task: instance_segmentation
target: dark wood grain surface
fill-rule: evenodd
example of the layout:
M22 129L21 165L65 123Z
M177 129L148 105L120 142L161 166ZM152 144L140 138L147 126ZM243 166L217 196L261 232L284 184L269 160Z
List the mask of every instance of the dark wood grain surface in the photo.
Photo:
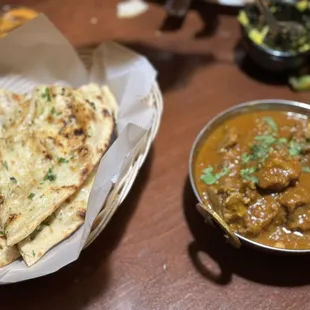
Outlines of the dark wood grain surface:
M221 236L206 226L195 209L195 200L188 179L188 159L190 148L197 133L208 120L224 109L244 101L262 98L277 98L310 101L310 93L298 94L291 92L284 82L286 78L263 73L245 58L238 45L239 31L233 10L210 5L197 5L188 15L179 30L158 32L159 29L172 29L176 22L167 19L162 6L153 3L147 13L133 19L121 20L116 18L116 0L29 0L19 2L44 12L77 48L96 44L108 39L117 40L146 55L158 70L160 85L164 94L165 109L160 130L149 156L130 194L101 236L85 251L77 261L50 276L0 288L0 309L124 309L133 310L196 309L221 310L266 309L310 309L310 256L295 257L271 256L248 249L234 250L224 242ZM89 22L94 18L98 19L96 25Z

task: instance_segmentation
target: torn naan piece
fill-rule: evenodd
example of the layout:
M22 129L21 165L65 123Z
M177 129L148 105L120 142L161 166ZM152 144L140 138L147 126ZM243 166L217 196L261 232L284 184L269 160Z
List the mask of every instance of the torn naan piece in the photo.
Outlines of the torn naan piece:
M5 237L1 235L0 238L0 267L3 267L11 263L20 257L20 253L18 250L17 246L8 247L6 243Z
M37 228L29 237L19 243L18 245L21 255L28 266L35 264L47 251L71 235L84 223L84 219L87 209L88 198L94 181L97 168L95 168L91 175L88 178L79 191L68 199L65 203L39 226ZM82 93L85 98L87 103L91 105L97 111L101 111L106 110L105 113L101 113L102 116L107 113L113 115L116 119L118 107L114 98L114 97L107 87L100 88L96 85L92 84L92 85L82 87L78 90Z
M114 117L104 109L98 109L87 102L82 93L67 87L54 86L50 87L42 86L36 88L35 93L28 102L27 127L17 131L11 135L7 134L5 138L0 139L0 186L1 196L0 223L7 239L7 245L11 246L21 241L31 234L44 220L60 207L62 203L77 191L94 168L109 145L114 127Z

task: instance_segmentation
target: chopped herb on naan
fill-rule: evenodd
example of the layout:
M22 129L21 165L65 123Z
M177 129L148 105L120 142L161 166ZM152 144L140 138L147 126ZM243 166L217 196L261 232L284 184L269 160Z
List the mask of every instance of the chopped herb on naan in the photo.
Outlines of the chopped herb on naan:
M47 251L57 244L71 235L84 223L87 207L88 199L95 176L96 170L98 168L94 168L93 172L87 179L79 190L65 202L33 232L30 236L23 240L18 245L19 249L22 256L27 265L30 266L37 262ZM96 111L101 111L106 110L117 118L117 106L113 96L106 87L101 89L95 85L91 85L89 86L85 86L78 90L83 94L87 100L87 103ZM70 157L62 157L58 158L58 162L65 165L69 163L71 159ZM105 113L101 113L102 120L103 122ZM31 255L34 251L36 255Z
M81 91L72 89L68 87L53 86L53 87L42 86L36 88L33 94L30 98L26 96L27 104L21 100L23 105L22 116L14 131L2 127L2 140L0 136L0 183L1 197L0 223L6 237L8 246L17 244L34 232L39 225L60 207L71 196L77 192L93 170L108 147L110 142L114 127L114 117L107 109L95 110ZM12 178L17 181L12 183ZM3 116L0 110L0 117Z

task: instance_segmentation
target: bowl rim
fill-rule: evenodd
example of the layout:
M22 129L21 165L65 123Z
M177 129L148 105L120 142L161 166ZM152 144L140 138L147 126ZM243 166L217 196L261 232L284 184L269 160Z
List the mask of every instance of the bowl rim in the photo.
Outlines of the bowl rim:
M287 59L288 58L293 58L302 56L306 56L310 54L310 49L306 51L298 52L291 52L274 49L265 45L259 45L257 44L250 38L247 30L246 27L241 24L240 23L240 27L242 28L242 35L254 46L261 51L265 53L275 57Z
M277 106L278 110L282 110L281 107L283 107L283 112L286 108L293 107L304 111L304 114L310 114L310 105L302 102L292 100L278 99L264 99L258 100L248 101L231 107L223 111L216 115L207 122L199 132L194 141L192 145L189 157L189 178L192 188L197 199L201 203L203 203L195 183L193 166L196 153L201 141L206 138L204 136L208 129L213 126L217 127L230 116L231 114L233 118L236 115L240 115L247 112L252 109L255 111L255 107L256 108L260 106L265 106L273 104ZM310 249L285 249L277 248L259 243L241 235L241 234L234 232L235 235L244 243L256 248L270 252L278 253L297 254L303 254L310 253ZM247 109L247 111L242 112L243 109ZM240 114L236 113L241 110ZM213 128L211 132L215 129Z

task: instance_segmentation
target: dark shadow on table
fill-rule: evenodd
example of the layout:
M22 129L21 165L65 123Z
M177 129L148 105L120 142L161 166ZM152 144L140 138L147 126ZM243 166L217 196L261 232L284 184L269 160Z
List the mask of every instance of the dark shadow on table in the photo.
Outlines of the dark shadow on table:
M158 72L158 81L161 89L164 93L170 90L184 88L190 81L196 71L208 65L212 65L216 60L213 54L182 54L160 49L136 42L122 42L120 43L139 53L146 56Z
M195 36L196 39L209 37L213 35L216 31L218 27L219 15L236 15L238 12L238 8L220 5L213 3L208 3L207 1L197 0L193 0L189 9L189 11L193 11L197 13L203 23L203 28L196 33ZM167 32L168 31L175 31L180 30L187 16L182 16L180 17L169 15L168 12L159 29L159 30ZM148 0L147 2L153 3L165 6L166 1Z
M238 8L219 5L214 3L210 3L202 1L194 1L192 7L193 10L196 11L204 25L202 29L196 33L195 38L197 39L209 37L215 34L218 28L219 22L219 15L231 15L235 16L238 12Z
M117 246L125 232L127 225L134 213L144 187L147 182L152 163L153 155L154 152L152 148L150 153L136 180L130 193L105 229L97 239L85 250L82 253L78 260L67 266L55 273L44 277L1 287L0 293L1 305L1 309L7 309L56 310L74 310L85 309L97 299L104 294L109 284L110 275L109 264L109 258L111 253Z
M184 54L171 51L167 49L162 49L149 45L138 42L122 41L115 41L118 43L146 57L152 64L158 73L157 80L162 92L166 92L175 89L184 88L190 81L197 70L199 70L208 65L212 65L218 61L212 53L194 53L190 54L188 53ZM90 51L94 50L99 46L97 44L86 46L78 46L76 49L82 59L84 59L86 55L90 55ZM88 68L90 66L89 57L86 56L87 61L84 62Z
M205 66L214 64L217 61L213 54L209 53L205 54L199 53L187 54L176 53L172 51L161 49L138 42L118 41L118 43L148 58L158 73L157 80L162 92L164 93L170 90L184 88L190 81L197 70L199 70ZM76 48L81 57L86 51L93 50L99 45L91 45L89 46L83 46ZM90 54L87 51L86 54Z
M226 244L224 238L220 232L206 224L203 218L197 211L195 206L197 202L190 184L189 178L185 183L183 195L183 205L185 218L194 240L188 245L188 254L194 267L203 277L220 285L224 285L229 283L233 274L236 274L252 281L269 285L291 287L305 285L310 283L309 273L310 269L309 260L309 255L289 256L270 254L251 249L244 246L241 249L237 250ZM207 268L205 264L200 259L199 253L205 253L219 265L220 273L214 271Z
M242 72L250 78L258 81L263 84L280 85L287 85L288 75L283 73L277 73L268 71L262 68L258 65L251 59L247 56L246 52L243 47L241 42L238 42L234 49L234 59L235 63L239 68Z

